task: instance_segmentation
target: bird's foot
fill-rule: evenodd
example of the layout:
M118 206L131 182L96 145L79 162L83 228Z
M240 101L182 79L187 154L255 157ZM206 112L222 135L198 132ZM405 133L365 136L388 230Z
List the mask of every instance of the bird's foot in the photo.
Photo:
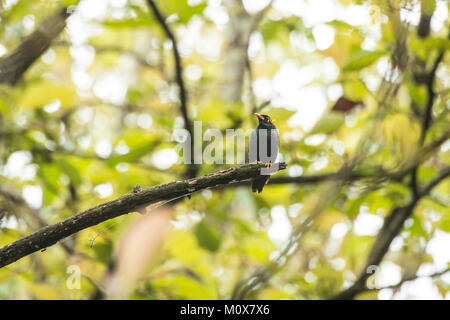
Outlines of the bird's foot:
M270 163L265 163L265 165L263 165L267 168L270 168L272 165L272 163L268 162Z

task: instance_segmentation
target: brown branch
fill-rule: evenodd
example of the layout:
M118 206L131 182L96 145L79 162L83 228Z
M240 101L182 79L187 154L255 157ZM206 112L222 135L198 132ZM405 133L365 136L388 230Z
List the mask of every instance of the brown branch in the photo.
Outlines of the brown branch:
M273 178L270 179L269 184L275 185L282 184L289 184L293 183L300 184L310 184L327 181L338 180L342 180L342 174L339 172L331 172L333 173L328 173L312 175L304 176L293 177L285 176ZM353 173L346 177L346 181L352 181L359 180L364 178L368 178L375 177L375 175L365 175L357 173Z
M226 7L230 18L226 32L226 46L227 46L223 72L223 82L221 86L221 95L223 100L228 102L235 103L241 102L242 88L243 89L245 69L250 70L250 64L247 53L250 37L253 31L257 29L259 23L265 13L271 6L271 1L264 9L257 13L252 15L246 11L241 0L231 0L223 2ZM251 87L251 74L249 74L250 79L249 83ZM251 108L255 108L254 104Z
M414 197L407 206L394 208L386 218L382 227L369 254L364 268L357 279L352 286L344 290L332 298L341 300L348 299L352 299L359 293L366 290L366 281L370 274L366 271L372 266L378 266L387 252L392 241L397 235L403 227L405 221L410 217L421 198L429 194L434 187L446 178L450 176L450 166L442 170L428 185L423 188L418 190Z
M443 59L445 52L443 51L439 53L439 54L434 63L432 68L430 72L427 76L426 86L428 95L427 102L422 124L421 140L422 144L425 140L426 134L430 126L432 118L432 109L434 102L436 94L434 88L434 81L437 69L440 63Z
M49 47L53 39L57 37L64 29L66 25L66 20L70 15L73 10L69 10L64 8L55 14L45 18L38 26L35 31L25 38L14 51L4 58L0 59L0 83L5 83L13 85L22 77L25 72Z
M437 148L438 148L446 141L450 138L450 131L446 131L440 136L422 148L418 153L417 159L409 164L395 171L388 171L382 168L380 168L374 172L368 173L359 172L356 170L350 173L346 178L346 182L351 182L366 179L385 180L387 179L396 181L400 181L411 172L414 168L418 166L429 158ZM333 172L311 175L294 177L286 176L274 177L269 180L269 184L275 185L282 184L311 184L335 180L342 179L338 170L337 172ZM242 182L241 184L245 184L248 182Z
M427 275L416 275L406 278L402 279L401 281L394 285L382 287L374 288L368 288L365 290L370 291L377 291L385 289L397 289L402 286L405 282L408 282L413 281L419 278L426 277L435 278L445 274L445 273L450 272L450 268L447 268L447 269Z
M18 240L0 249L0 268L10 264L28 255L52 245L65 238L77 232L105 221L138 210L144 206L163 201L169 201L183 197L204 189L230 183L234 181L241 181L257 177L260 173L261 166L254 164L232 168L203 176L182 181L176 181L152 187L142 190L137 190L119 198L96 206L85 211L70 217L60 222L43 228L32 234ZM279 166L272 166L279 170L283 170L288 166L284 163L279 163Z
M430 72L426 75L426 79L425 81L427 89L427 101L424 114L422 119L422 123L420 139L420 145L423 145L425 141L427 133L431 125L432 119L432 111L436 95L434 88L434 81L436 76L436 72L438 67L440 63L443 59L445 52L441 51L436 59ZM412 191L414 197L417 197L418 188L417 185L417 173L419 164L412 169L410 187ZM421 4L424 5L424 3Z
M430 27L431 19L435 10L436 5L433 1L427 0L422 0L420 1L421 5L421 12L419 24L417 29L417 33L420 38L425 38L429 36L431 29Z
M356 181L366 180L377 181L384 181L389 180L396 181L400 181L413 171L413 169L428 159L433 153L439 147L450 138L450 131L447 131L417 152L418 154L417 159L409 164L394 171L387 171L381 167L368 173L355 170L346 176L344 183L350 183ZM314 184L342 179L342 177L339 170L334 172L315 174L295 177L289 176L285 176L273 177L269 180L268 185L295 184L303 185L308 184ZM249 180L231 183L217 188L224 188L242 186L246 186L250 184Z
M174 34L167 23L165 17L156 4L153 0L147 0L147 2L153 13L153 14L160 24L164 31L166 35L170 40L172 44L173 52L173 56L175 63L176 82L177 82L179 88L180 100L180 108L181 112L184 122L185 129L189 132L191 139L191 163L188 167L186 173L186 178L192 178L196 176L199 170L199 166L194 164L193 157L194 154L193 149L194 136L193 131L193 126L189 118L188 111L188 96L186 88L184 83L183 76L183 69L181 61L181 57L179 52L177 43Z

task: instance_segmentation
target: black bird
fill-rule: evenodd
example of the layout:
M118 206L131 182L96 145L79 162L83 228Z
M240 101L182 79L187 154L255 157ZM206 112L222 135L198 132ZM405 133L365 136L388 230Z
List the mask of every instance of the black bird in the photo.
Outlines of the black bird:
M258 164L264 163L266 168L270 168L277 158L279 149L279 137L278 130L274 124L275 122L267 115L263 115L255 112L256 117L258 117L259 123L258 127L251 133L249 144L249 161L252 162L257 161ZM256 192L261 193L265 184L267 184L270 178L270 171L266 170L263 174L256 178L252 182L252 192Z

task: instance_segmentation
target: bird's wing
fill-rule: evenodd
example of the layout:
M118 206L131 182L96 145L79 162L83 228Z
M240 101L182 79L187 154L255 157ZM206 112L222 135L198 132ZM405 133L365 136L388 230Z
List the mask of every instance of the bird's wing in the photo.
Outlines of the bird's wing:
M280 145L279 137L279 133L277 129L273 129L271 135L271 150L270 159L271 163L275 163L276 160L279 152L279 143Z

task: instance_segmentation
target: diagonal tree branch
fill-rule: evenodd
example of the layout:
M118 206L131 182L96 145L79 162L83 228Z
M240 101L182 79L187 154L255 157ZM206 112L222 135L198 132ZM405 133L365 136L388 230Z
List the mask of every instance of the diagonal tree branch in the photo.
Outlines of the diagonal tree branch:
M420 199L428 194L439 183L450 175L450 167L443 169L428 185L421 189L419 189L417 181L417 171L421 162L417 162L406 172L411 172L411 183L412 199L409 204L403 207L394 208L386 218L366 261L365 267L358 278L353 285L335 296L333 299L352 299L359 293L366 290L366 280L371 275L367 271L371 266L375 266L380 263L387 252L392 241L402 229L404 223L413 213L416 206ZM420 145L423 146L427 133L432 121L432 110L436 94L434 90L434 82L436 75L436 70L443 59L445 52L440 52L425 80L428 96L424 114L423 113L420 141ZM437 147L448 138L448 132L445 132L441 139L439 139L423 149L424 150Z
M424 113L422 119L421 133L419 142L421 146L425 143L427 133L431 125L432 121L432 112L433 106L435 101L436 93L434 89L434 81L436 76L436 72L440 63L443 59L446 51L440 51L430 71L425 78L425 82L427 90L427 95L428 95ZM420 164L414 167L411 173L411 180L410 187L414 196L417 197L417 172Z
M70 217L58 223L43 228L32 234L18 240L0 249L0 268L12 263L28 255L52 245L65 238L77 232L105 221L137 210L141 207L162 201L169 201L192 194L197 191L237 181L241 181L254 178L260 174L260 165L253 164L232 168L203 176L182 181L176 181L144 189L134 191L117 199L98 205L85 211ZM279 166L272 167L282 171L288 166L284 163L279 163Z
M413 160L407 165L394 171L388 171L382 168L374 168L373 172L367 173L359 172L356 170L350 172L346 178L346 182L352 182L366 179L383 180L390 179L388 180L400 181L406 176L411 173L414 169L432 156L434 151L450 138L450 131L446 131L440 136L425 146L422 147L414 161ZM274 177L269 180L269 185L290 184L312 184L341 179L341 175L339 171L336 172L324 173L301 176L296 177L288 176L284 176ZM236 185L245 185L249 182L240 182Z
M432 119L432 110L436 95L434 88L434 81L436 74L437 69L439 65L443 59L446 51L441 51L436 59L430 72L427 76L426 84L428 96L426 105L425 114L424 113L422 124L421 141L422 145L425 140L427 132L430 126Z
M401 287L405 282L408 282L413 281L419 278L427 277L432 278L436 278L450 272L450 268L449 268L444 269L444 270L427 275L416 275L406 278L402 280L396 284L388 286L383 287L367 288L367 291L377 291L385 289L397 289Z
M426 186L415 193L413 199L406 206L394 208L384 222L383 226L378 234L367 259L364 268L357 279L352 286L346 289L334 297L332 298L341 300L348 299L352 299L359 293L366 290L366 280L371 274L367 272L370 267L379 265L383 258L387 252L392 241L395 238L402 228L405 221L410 217L421 198L429 194L433 188L443 180L450 176L450 166L444 169Z
M170 40L172 44L173 52L173 56L175 64L175 77L179 88L180 100L180 109L184 122L185 129L189 132L191 139L191 150L193 150L194 134L193 130L193 126L189 118L188 111L188 96L186 88L183 77L183 69L181 61L181 57L179 52L177 43L174 34L167 23L165 17L156 4L153 0L147 0L147 2L153 13L153 14L160 24L164 31L166 35ZM186 173L186 178L192 178L196 176L198 172L200 166L194 164L193 157L194 152L191 152L191 163L188 167Z
M70 15L73 10L68 10L68 8L64 8L55 14L47 17L39 24L35 31L25 38L14 51L4 58L0 59L0 83L4 83L13 85L22 77L25 72L49 47L53 39L57 37L64 29L66 25L66 20Z

